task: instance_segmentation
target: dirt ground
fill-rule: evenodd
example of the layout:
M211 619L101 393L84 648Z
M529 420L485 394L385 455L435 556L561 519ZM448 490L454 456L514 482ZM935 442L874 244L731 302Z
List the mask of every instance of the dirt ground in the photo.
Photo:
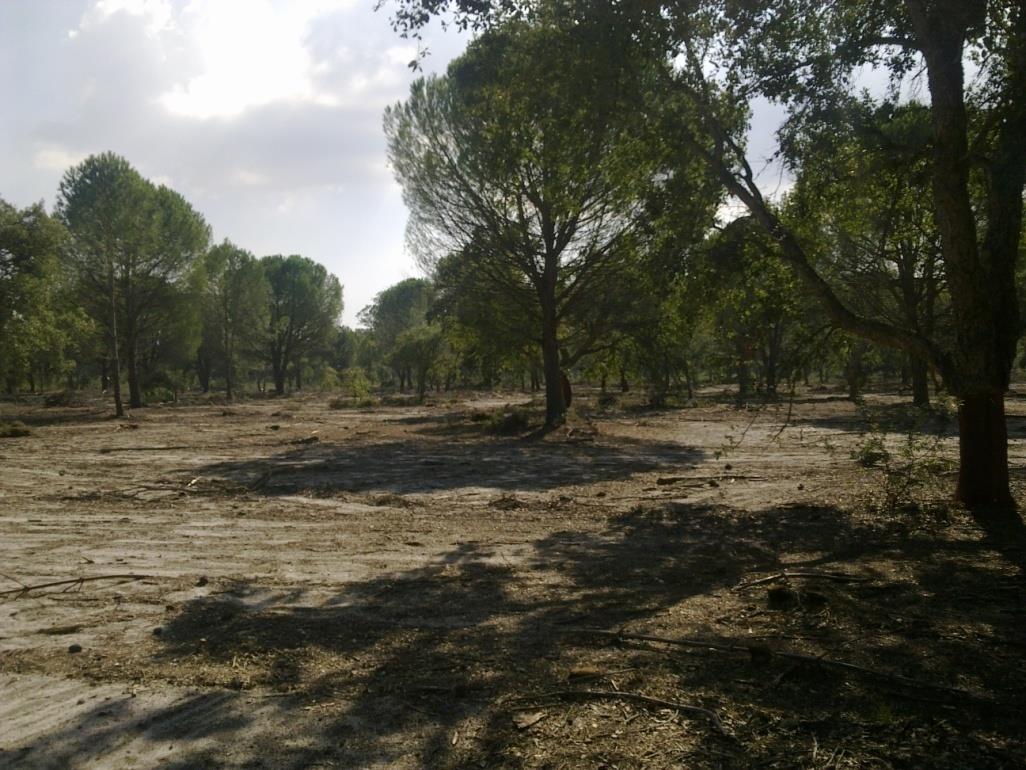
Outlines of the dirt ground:
M909 496L882 468L862 468L850 454L867 443L865 416L835 394L807 393L787 402L742 411L710 393L685 410L599 410L585 399L567 427L548 435L494 435L489 417L523 396L503 395L361 409L330 409L328 396L145 408L113 421L105 404L50 408L27 402L0 405L0 418L23 419L32 434L0 443L0 768L1026 768L1026 553L1021 523L980 522L943 502L954 484L952 421L933 416L913 450L914 468L931 476ZM874 396L867 408L898 457L911 415L896 397ZM1026 398L1009 399L1012 468L1019 500L1026 484ZM81 577L103 579L22 593L19 587ZM636 636L697 640L691 646Z

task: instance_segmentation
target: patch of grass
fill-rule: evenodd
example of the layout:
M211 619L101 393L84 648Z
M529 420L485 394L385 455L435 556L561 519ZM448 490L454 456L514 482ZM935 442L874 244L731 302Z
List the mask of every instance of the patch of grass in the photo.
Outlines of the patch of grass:
M22 422L16 420L14 421L0 421L0 438L12 438L23 437L31 435L31 430Z

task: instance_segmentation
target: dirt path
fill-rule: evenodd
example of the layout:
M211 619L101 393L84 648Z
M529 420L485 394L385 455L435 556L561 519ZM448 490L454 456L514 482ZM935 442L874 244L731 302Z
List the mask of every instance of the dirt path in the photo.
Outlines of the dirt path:
M747 412L714 403L681 411L593 414L546 438L491 436L480 414L503 407L504 399L333 411L319 398L139 410L127 421L109 420L101 406L59 409L4 405L0 416L15 415L32 425L32 436L0 442L0 590L75 577L129 574L145 576L0 597L0 768L599 767L1020 767L1026 765L1022 731L1026 636L1022 542L989 538L967 517L935 502L919 513L881 511L882 477L850 459L865 426L848 403L811 395L793 406L793 424L781 431L787 404ZM622 629L656 635L743 640L738 654L630 643L614 644L581 628ZM707 718L602 697L584 700L546 693L581 689L634 692L714 710L730 735L717 733ZM774 658L768 649L823 656L943 686L943 690ZM954 444L939 422L939 442L928 458L937 484L916 494L930 502L949 486ZM861 580L794 579L738 590L739 584L786 569L845 573ZM1024 404L1013 400L1009 412L1017 486L1022 483ZM892 398L871 404L881 420L902 412Z

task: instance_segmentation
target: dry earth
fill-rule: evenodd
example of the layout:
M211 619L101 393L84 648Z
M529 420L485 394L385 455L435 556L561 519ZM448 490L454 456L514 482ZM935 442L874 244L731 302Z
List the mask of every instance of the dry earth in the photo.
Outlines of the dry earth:
M493 436L484 417L517 396L332 411L326 397L146 408L116 422L102 404L52 409L26 402L2 405L0 416L25 420L32 435L0 440L0 705L0 767L11 768L601 768L1026 768L1026 610L1022 526L985 526L941 501L953 483L951 422L935 417L917 463L937 477L915 493L920 506L890 506L884 472L858 467L849 452L865 443L866 422L849 402L811 392L789 403L740 412L712 396L683 411L598 411L586 405L568 427L547 436ZM1013 397L1008 410L1016 488L1022 500L1026 402ZM895 448L902 444L904 408L894 397L877 396L869 404ZM19 585L119 575L113 578L20 593ZM698 647L627 638L629 634L702 640ZM630 699L632 693L701 708L704 712ZM744 585L787 570L819 574Z

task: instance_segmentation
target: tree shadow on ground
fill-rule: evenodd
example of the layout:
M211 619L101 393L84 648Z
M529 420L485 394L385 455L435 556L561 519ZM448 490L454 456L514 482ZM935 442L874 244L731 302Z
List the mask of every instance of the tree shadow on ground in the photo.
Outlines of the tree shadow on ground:
M745 512L679 502L640 507L611 517L604 531L559 531L534 542L523 561L498 565L494 546L465 543L418 569L382 575L326 592L312 585L287 591L241 582L186 604L164 629L153 666L188 673L248 671L236 694L220 690L186 714L202 713L202 725L180 716L182 705L153 710L138 721L162 727L159 739L187 744L171 767L544 767L649 766L734 767L803 765L810 746L842 746L859 763L887 755L892 767L1011 767L1026 759L1020 735L1025 675L1015 646L999 646L1022 630L1017 617L1003 610L1022 609L1021 593L989 592L996 578L1014 574L976 537L954 538L868 522L831 507L802 507ZM729 636L794 647L952 686L967 687L1007 702L992 709L942 691L906 689L816 667L764 659L742 646L742 656L610 646L580 630L585 627L715 638ZM632 739L614 732L628 714L616 705L581 706L542 696L547 721L536 731L517 729L511 715L537 701L531 695L581 686L567 681L583 664L597 670L602 689L621 688L694 703L720 712L734 736L721 736L700 718L682 722L635 709L639 730ZM775 606L768 586L737 590L744 578L783 569L844 569L870 579L867 583L818 583L793 586L797 606ZM58 755L71 770L87 764L61 748L81 738L73 731L42 736L22 758L30 768ZM118 748L124 736L102 730L84 734L95 757ZM274 747L273 736L285 726L287 739ZM752 626L771 632L771 641L752 633ZM252 695L262 693L259 708L246 703ZM981 628L995 638L981 641Z
M30 407L18 404L4 404L0 410L0 420L7 421L19 421L30 427L42 427L58 425L83 424L105 422L114 419L113 409L89 407L52 408Z
M639 473L692 465L702 459L703 452L678 443L617 440L616 445L595 442L579 443L551 442L527 439L460 441L415 439L377 443L321 443L288 450L268 458L220 462L196 469L195 475L223 479L266 495L292 494L302 490L322 493L383 491L397 494L422 493L471 487L485 487L521 491L541 491L563 486L624 479Z
M790 416L790 424L847 432L865 432L878 431L907 434L912 432L940 437L958 437L957 421L951 414L916 407L909 403L868 403L858 406L852 404L850 409L838 414L836 408L825 414L805 413Z

